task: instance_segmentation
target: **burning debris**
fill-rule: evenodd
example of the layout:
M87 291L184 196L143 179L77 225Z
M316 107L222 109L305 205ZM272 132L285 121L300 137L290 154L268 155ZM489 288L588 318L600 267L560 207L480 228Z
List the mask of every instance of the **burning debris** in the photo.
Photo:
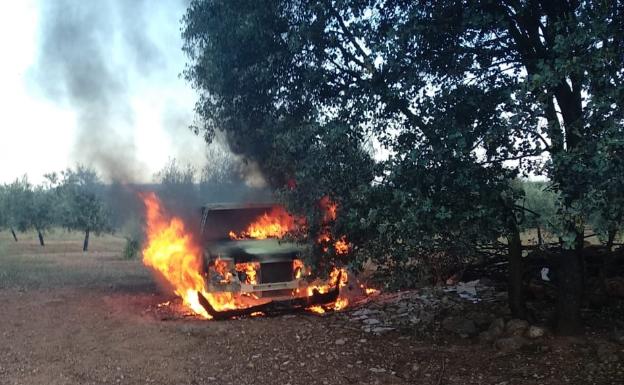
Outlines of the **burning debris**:
M341 288L346 287L349 279L347 271L342 268L333 268L327 280L311 280L311 270L301 261L301 256L306 250L305 246L284 239L289 232L303 228L306 221L291 215L279 206L272 205L266 206L204 208L201 236L193 236L180 218L167 214L155 193L141 194L146 210L146 233L147 243L143 251L143 262L163 277L188 308L201 317L208 319L225 319L234 317L263 315L306 310L317 313L345 309L349 302L346 296L341 294ZM344 236L336 242L335 249L347 253L350 247ZM335 219L335 207L327 212ZM362 293L367 292L366 288L362 287Z

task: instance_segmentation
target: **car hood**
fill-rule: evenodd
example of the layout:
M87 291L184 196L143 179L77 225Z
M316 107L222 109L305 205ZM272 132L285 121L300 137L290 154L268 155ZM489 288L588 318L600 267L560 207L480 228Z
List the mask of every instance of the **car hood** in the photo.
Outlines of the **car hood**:
M213 257L218 257L226 259L232 258L239 262L244 262L255 261L266 262L297 258L307 250L307 246L296 242L273 239L247 239L243 240L230 240L215 242L206 247L207 254Z

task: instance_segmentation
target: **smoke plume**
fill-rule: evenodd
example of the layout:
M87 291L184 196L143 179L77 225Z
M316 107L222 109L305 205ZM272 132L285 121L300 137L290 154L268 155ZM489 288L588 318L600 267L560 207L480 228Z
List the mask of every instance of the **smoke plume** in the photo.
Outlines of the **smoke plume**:
M150 18L154 17L154 12L166 13L162 5L155 11L155 4L146 0L73 1L69 0L42 1L39 55L34 70L37 83L47 97L57 102L67 104L77 114L77 132L73 148L73 160L96 168L107 181L131 182L149 175L145 164L138 159L133 129L134 117L131 98L134 84L157 73L166 64L164 56L150 33ZM180 14L184 7L183 1L171 1L167 5L173 13ZM183 68L173 69L175 77Z

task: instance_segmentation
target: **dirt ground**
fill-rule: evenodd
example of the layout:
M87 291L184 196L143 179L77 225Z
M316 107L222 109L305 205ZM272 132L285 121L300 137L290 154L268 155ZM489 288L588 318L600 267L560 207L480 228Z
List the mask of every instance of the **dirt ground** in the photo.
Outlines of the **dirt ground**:
M526 349L505 355L472 339L443 335L423 340L403 331L380 335L366 333L351 324L344 312L321 316L299 314L268 318L250 318L216 322L187 317L165 318L155 308L172 297L160 294L150 274L139 262L120 259L123 237L94 237L91 252L81 253L79 237L67 241L62 233L49 240L46 248L40 248L33 237L24 236L15 244L6 233L0 233L0 384L348 384L624 384L624 370L620 361L603 366L596 357L595 340L608 338L600 334L570 339L550 337L539 349Z

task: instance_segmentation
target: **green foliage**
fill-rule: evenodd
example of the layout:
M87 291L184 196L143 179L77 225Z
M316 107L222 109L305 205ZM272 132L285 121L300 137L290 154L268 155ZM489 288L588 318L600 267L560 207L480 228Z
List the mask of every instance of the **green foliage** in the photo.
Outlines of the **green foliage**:
M108 231L112 231L109 221L110 214L102 198L102 184L95 171L84 166L78 165L75 170L71 169L67 169L61 173L61 179L58 187L58 191L60 200L59 208L61 224L69 230L89 231L97 234Z
M205 119L208 137L217 126L223 129L234 149L259 162L272 185L279 188L290 209L308 216L312 240L318 235L320 218L317 202L326 194L339 204L338 219L331 229L334 235L346 234L356 246L356 262L373 256L384 266L395 265L398 272L414 259L435 250L458 256L473 252L478 243L493 241L508 231L503 216L508 216L506 195L514 195L507 184L517 173L500 167L501 160L519 154L515 142L519 135L511 133L496 107L511 98L505 84L486 84L483 89L468 85L449 88L431 100L417 96L427 83L418 74L420 66L416 57L406 57L401 47L407 45L413 31L399 22L400 15L385 15L396 19L382 20L384 26L366 15L366 4L321 3L304 2L294 6L291 2L268 1L261 5L193 1L185 19L186 49L193 62L185 74L202 93L197 109ZM370 147L373 142L380 143L395 154L387 162L375 162ZM480 166L474 148L485 144L489 166ZM387 35L381 30L395 24L406 29L397 35ZM372 47L381 50L373 55L367 53ZM414 10L414 18L425 17ZM361 43L353 36L360 33Z
M5 203L6 197L7 191L6 193L6 188L4 185L0 185L0 231L8 226L8 218L6 205Z
M523 189L524 193L523 197L519 200L518 205L528 210L523 211L522 229L532 229L538 227L552 231L556 230L554 225L557 221L557 211L561 204L559 195L555 192L551 183L539 181L517 181L519 187Z
M24 232L34 228L43 238L43 233L55 224L57 219L56 205L57 206L56 194L49 185L32 186L25 175L10 184L2 186L0 190L0 228L5 227Z
M539 207L547 212L544 217L569 246L576 246L590 215L598 212L607 229L622 226L620 212L622 191L621 155L624 151L624 110L620 107L624 94L622 2L492 2L298 1L276 0L230 2L193 0L183 20L184 48L191 60L184 75L201 94L195 110L205 119L201 130L209 140L221 128L233 150L258 163L273 187L279 189L290 208L309 217L311 234L319 231L316 201L326 194L339 203L339 219L332 225L333 234L346 234L354 242L357 261L371 257L399 271L430 254L460 259L517 231L527 213L517 206L546 204L530 190L528 195L513 182L518 176L541 175L550 178L558 205ZM376 155L369 148L383 148L389 159Z
M32 226L33 196L32 186L25 174L21 179L17 179L10 184L4 186L4 198L2 201L3 206L2 209L5 217L6 225L11 228L22 232L28 230Z
M41 186L36 186L32 191L32 208L30 211L30 223L35 230L42 233L48 230L57 223L58 217L59 197L57 191Z
M140 254L144 239L143 221L136 217L129 218L123 226L120 232L124 234L126 241L122 255L123 258L128 259L132 259L137 258Z
M290 210L307 218L310 239L316 239L326 225L325 213L318 203L326 196L338 206L338 215L330 230L333 240L346 234L352 242L360 226L358 218L346 216L368 195L369 185L373 178L373 162L370 155L359 144L358 138L349 130L343 127L329 125L324 127L310 127L305 136L300 133L285 133L279 137L278 148L289 150L275 154L272 160L278 164L287 164L294 170L290 176L290 183L279 189L279 196L287 205ZM345 263L349 260L337 255L330 244L329 253L325 253L326 261L316 260L316 264L331 264L338 261ZM316 257L321 256L321 248L315 244Z
M126 243L123 251L121 256L125 259L135 259L140 253L141 243L139 239L131 237L126 237Z

